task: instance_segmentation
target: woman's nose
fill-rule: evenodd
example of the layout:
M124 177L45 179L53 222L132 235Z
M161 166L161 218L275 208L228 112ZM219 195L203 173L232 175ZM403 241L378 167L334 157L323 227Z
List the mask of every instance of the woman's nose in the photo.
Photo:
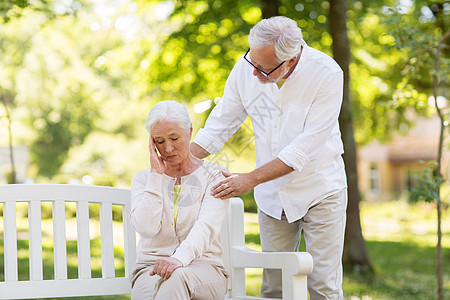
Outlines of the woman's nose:
M165 151L169 153L172 151L173 151L174 148L172 144L171 143L167 143L165 147Z

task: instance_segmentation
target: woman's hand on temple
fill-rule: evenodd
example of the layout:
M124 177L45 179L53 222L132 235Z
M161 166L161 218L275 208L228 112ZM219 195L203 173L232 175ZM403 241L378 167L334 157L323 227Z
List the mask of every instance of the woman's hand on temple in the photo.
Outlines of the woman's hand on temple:
M163 160L161 156L158 155L152 136L150 136L149 141L150 165L151 163L151 172L155 172L161 174L163 174L165 170L165 165Z
M178 268L183 267L182 263L177 259L172 257L169 257L165 258L157 259L155 265L153 269L150 273L150 276L157 275L159 275L163 280L167 280L170 277L174 270Z

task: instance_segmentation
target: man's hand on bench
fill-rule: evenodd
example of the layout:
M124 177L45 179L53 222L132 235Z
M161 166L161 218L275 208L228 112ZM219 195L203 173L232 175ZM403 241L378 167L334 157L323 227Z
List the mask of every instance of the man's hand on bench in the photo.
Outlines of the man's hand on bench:
M150 276L157 275L159 275L163 280L167 280L170 277L174 270L183 266L181 262L177 259L172 257L158 259L157 258L156 263L153 269L150 273Z

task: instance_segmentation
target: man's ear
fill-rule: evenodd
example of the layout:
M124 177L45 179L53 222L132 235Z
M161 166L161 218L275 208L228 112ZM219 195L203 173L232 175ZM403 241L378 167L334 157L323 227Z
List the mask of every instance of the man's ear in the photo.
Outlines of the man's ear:
M290 59L289 58L288 64L287 64L290 69L295 63L297 59L297 56L295 56L293 57Z

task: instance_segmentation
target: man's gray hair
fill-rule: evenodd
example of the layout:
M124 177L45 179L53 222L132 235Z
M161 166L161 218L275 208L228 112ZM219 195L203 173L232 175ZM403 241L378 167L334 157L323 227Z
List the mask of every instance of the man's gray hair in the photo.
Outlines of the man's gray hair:
M250 31L248 38L250 48L257 49L261 49L269 45L274 45L277 58L280 62L288 60L300 53L303 38L301 30L295 21L289 18L282 16L276 16L267 19L263 19L256 24Z
M180 103L176 101L169 100L159 102L153 106L148 115L146 121L145 126L148 132L151 133L151 131L156 122L161 121L165 121L178 124L181 128L185 129L187 133L190 133L191 125L192 124L187 110L185 106Z

